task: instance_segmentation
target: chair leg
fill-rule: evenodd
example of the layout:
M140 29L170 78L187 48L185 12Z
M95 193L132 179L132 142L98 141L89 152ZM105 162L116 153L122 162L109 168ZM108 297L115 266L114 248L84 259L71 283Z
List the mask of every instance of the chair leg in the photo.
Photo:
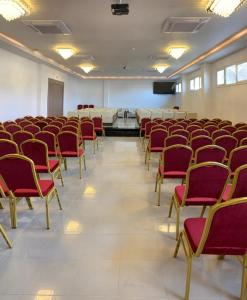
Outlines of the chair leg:
M148 172L150 168L150 167L151 153L152 152L148 151L148 162L147 160L148 166Z
M148 147L145 152L145 164L147 164L148 151Z
M180 207L175 204L176 212L176 240L178 240L179 236L180 219Z
M67 170L67 158L64 158L64 166L66 172Z
M9 248L12 248L12 243L8 237L7 233L5 231L2 226L1 224L0 227L0 232L7 244Z
M54 191L59 205L59 209L62 210L62 207L58 192L56 188L55 189Z
M169 210L168 218L171 218L172 212L174 201L174 197L172 196Z
M191 279L192 263L192 257L189 253L187 259L187 268L186 283L185 300L189 300L190 291Z
M49 206L48 208L49 204L49 197L47 197L49 196L45 197L46 212L46 223L47 227L46 227L48 231L50 229L50 225L49 214Z
M161 190L161 187L162 181L161 177L159 175L158 184L158 199L157 206L160 206Z
M79 157L79 162L80 176L80 180L82 177L82 157Z
M159 175L159 173L157 173L156 177L155 188L155 192L157 192L157 187Z
M205 206L203 206L200 217L203 217L207 207Z
M96 139L97 147L97 151L99 149L99 145L98 138Z
M30 210L33 210L33 207L32 202L30 197L27 197L25 198L27 203Z
M83 156L84 170L86 170L86 164L85 155Z
M243 267L242 278L241 293L240 300L246 300L247 296L247 255L246 253L243 259Z
M0 209L4 209L4 208L1 201L0 202Z
M59 177L61 181L62 186L64 186L64 182L62 173L61 168L60 166L59 168L59 172L58 170L59 174Z
M173 255L175 259L177 257L180 246L183 233L182 231L179 236L179 239L178 239L174 253L174 255Z
M16 211L16 198L12 195L10 195L9 199L10 215L11 222L11 226L14 230L17 226L17 222Z

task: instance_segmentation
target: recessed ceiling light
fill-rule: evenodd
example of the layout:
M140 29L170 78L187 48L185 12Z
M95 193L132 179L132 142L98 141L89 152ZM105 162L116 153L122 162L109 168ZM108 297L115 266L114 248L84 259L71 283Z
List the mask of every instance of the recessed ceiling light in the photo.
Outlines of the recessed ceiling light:
M56 52L66 60L73 56L75 54L75 50L71 48L58 48L57 47Z
M30 10L28 6L24 1L18 0L0 0L0 15L2 15L7 21L11 21L19 18L23 16L28 15L30 14Z
M168 49L168 52L173 58L178 59L187 51L187 48L185 47L172 47Z
M90 73L95 67L92 65L80 65L80 68L86 73Z
M247 0L210 0L209 4L208 5L207 11L212 12L223 17L228 17L238 8Z
M155 68L158 72L162 74L169 66L170 65L158 65L156 66L155 67Z

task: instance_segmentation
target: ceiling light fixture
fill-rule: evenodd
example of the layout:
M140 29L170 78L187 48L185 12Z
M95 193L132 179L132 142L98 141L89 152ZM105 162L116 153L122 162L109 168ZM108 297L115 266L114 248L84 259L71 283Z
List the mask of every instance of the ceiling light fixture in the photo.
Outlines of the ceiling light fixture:
M62 58L66 60L73 56L75 54L75 50L71 48L57 48L56 51Z
M23 16L28 15L30 14L30 10L28 6L24 1L18 0L0 0L0 15L2 15L7 21L11 21L19 18Z
M167 65L159 65L154 68L161 74L170 66Z
M246 1L247 0L210 0L207 10L208 12L212 12L223 17L228 17Z
M95 68L94 66L90 65L81 65L80 67L84 72L88 74L89 73Z
M187 51L187 48L185 47L172 47L168 49L169 56L170 54L173 58L178 59Z

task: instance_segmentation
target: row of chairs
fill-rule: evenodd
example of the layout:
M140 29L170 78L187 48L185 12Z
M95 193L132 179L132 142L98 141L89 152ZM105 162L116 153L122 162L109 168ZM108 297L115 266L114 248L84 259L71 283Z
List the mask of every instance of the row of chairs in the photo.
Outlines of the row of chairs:
M80 104L78 105L77 106L77 110L85 109L90 108L95 108L95 106L91 104L86 104L82 105L84 104Z

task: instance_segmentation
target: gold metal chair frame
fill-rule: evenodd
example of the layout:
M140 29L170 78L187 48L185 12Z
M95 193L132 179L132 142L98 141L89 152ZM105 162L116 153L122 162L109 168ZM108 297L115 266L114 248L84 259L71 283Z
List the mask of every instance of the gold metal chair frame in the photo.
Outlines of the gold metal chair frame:
M164 149L161 155L160 166L164 166L165 164L165 155L166 151L175 148L183 148L188 150L191 151L191 159L190 163L192 162L192 158L193 152L191 148L189 146L177 144L178 145L174 145L164 148ZM163 176L160 174L159 169L156 176L155 191L156 193L157 191L157 187L158 189L157 206L160 206L161 190L161 185L163 184L164 180ZM184 181L184 179L183 178L182 181L182 185Z
M189 189L190 177L190 173L194 170L206 166L204 167L211 166L219 166L228 170L228 177L225 183L224 187L220 196L218 200L217 198L216 204L220 203L222 200L223 195L230 177L230 172L231 174L229 167L228 167L223 164L215 162L205 162L200 164L192 165L188 170L186 176L186 184L185 191L181 205L180 205L175 193L173 195L171 199L170 207L168 217L171 218L172 210L174 205L176 212L176 240L178 240L179 236L180 215L180 209L186 205L186 201ZM203 217L204 214L207 207L208 206L203 206L202 211L200 216Z
M58 192L55 186L53 187L49 193L45 196L43 196L41 189L39 185L38 178L37 174L35 170L35 166L32 160L25 156L17 154L11 154L0 157L0 162L2 159L9 158L18 158L27 161L31 166L33 176L36 187L40 198L44 199L45 200L46 210L46 221L47 229L50 229L49 207L49 202L53 199L54 195L56 196L59 206L60 210L62 210L62 206L60 200ZM12 228L16 228L17 226L16 205L17 201L21 200L20 199L15 197L14 192L10 190L10 198L9 196L10 204L10 208L11 222ZM26 198L27 201L30 208L31 210L32 208L31 198Z
M97 135L94 129L94 125L93 121L85 120L87 121L82 121L81 124L83 123L84 124L89 123L87 124L92 124L93 126L93 131L96 137L96 139L92 140L93 146L93 154L97 153L96 152L96 144L97 146L97 150L99 149L99 145ZM85 141L83 140L84 150L85 148ZM82 131L81 134L83 134ZM81 130L81 125L80 128Z
M234 155L234 153L240 150L247 149L247 145L243 145L245 146L240 146L232 150L229 157L228 163L228 167L230 168L233 155Z
M77 153L79 160L80 177L81 180L82 178L82 162L84 165L84 170L86 170L86 164L85 155L85 151L82 156L79 156L79 151L80 147L79 143L79 139L78 135L72 132L66 131L58 133L58 136L63 134L64 133L68 133L73 135L76 136L77 144ZM65 170L67 171L67 159L66 157L62 157L61 150L58 142L58 146L60 155L60 160L64 165Z
M221 163L223 164L223 163L226 158L227 153L225 149L224 148L214 144L212 145L208 145L198 148L195 152L194 163L197 164L198 164L197 162L198 154L199 152L204 150L210 148L218 149L224 151L225 154L223 159Z
M192 261L194 257L199 257L202 253L209 234L211 225L215 214L219 209L237 204L247 203L247 198L237 198L239 199L234 199L226 202L214 205L210 210L209 213L198 248L196 252L193 252L192 248L191 248L189 240L185 230L180 233L175 250L174 254L174 258L177 257L180 245L182 241L182 243L187 261L187 267L186 284L185 295L184 299L189 300L190 292L191 279L192 267ZM241 293L240 300L247 300L247 250L246 253L243 257L242 266L243 264L242 276Z

